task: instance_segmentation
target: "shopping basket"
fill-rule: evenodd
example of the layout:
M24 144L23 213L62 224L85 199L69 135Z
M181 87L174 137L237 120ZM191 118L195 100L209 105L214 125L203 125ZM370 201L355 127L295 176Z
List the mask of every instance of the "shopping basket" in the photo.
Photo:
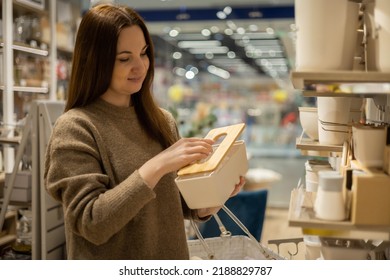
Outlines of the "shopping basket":
M191 219L190 221L193 228L198 239L194 240L187 240L190 255L190 259L196 259L235 260L281 260L285 259L268 248L263 246L256 239L234 214L225 206L221 207L226 213L248 236L240 235L233 236L229 231L227 231L216 213L214 216L221 231L221 237L203 238L195 222Z

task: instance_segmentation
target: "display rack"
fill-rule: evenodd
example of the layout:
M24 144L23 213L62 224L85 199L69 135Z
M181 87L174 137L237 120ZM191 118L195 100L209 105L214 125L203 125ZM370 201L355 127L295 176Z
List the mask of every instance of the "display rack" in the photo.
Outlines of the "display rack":
M301 137L296 139L296 148L300 150L302 155L307 156L331 157L337 157L342 155L343 150L343 146L341 145L325 145L311 139L305 138L301 138Z
M335 222L323 220L316 218L313 208L313 203L316 193L307 192L302 188L297 188L292 191L289 209L288 220L289 226L301 227L304 234L342 238L378 240L390 240L390 224L383 220L377 221L358 220L355 216L363 211L372 211L361 209L363 205L362 197L370 197L370 199L379 199L372 195L373 190L368 186L373 182L379 182L385 189L390 183L390 177L383 173L376 170L366 170L367 176L353 176L353 192L344 190L346 196L351 195L352 202L351 206L354 211L349 219ZM365 97L373 98L376 103L388 108L390 104L390 73L376 72L331 71L311 72L292 72L291 77L294 87L301 90L304 97L318 97L322 96L343 97ZM312 140L300 137L296 142L296 148L301 150L302 155L315 156L343 156L341 171L345 176L347 150L349 146L347 142L342 146L324 145ZM381 204L384 199L390 199L390 197L381 197ZM379 209L372 215L380 215Z
M15 162L1 206L0 219L0 229L4 227L7 217L8 209L16 175L19 170L19 166L27 144L31 139L32 145L32 189L32 199L31 203L33 216L32 225L32 259L60 259L64 258L65 236L63 214L61 205L48 195L44 188L44 161L46 148L54 124L57 118L63 113L65 106L64 101L37 100L32 102L31 106L22 134L21 140L17 148L17 152Z
M293 84L296 89L305 90L305 93L312 93L316 96L325 94L341 96L342 95L351 96L351 94L366 95L372 96L378 94L390 94L390 73L380 72L347 71L293 71L291 74L291 79ZM316 92L315 90L311 90L314 86L319 84L322 85L326 84L329 85L341 85L362 84L366 87L364 92ZM377 85L389 86L389 88L384 87L380 90L378 89Z
M322 236L327 236L343 238L366 239L390 240L390 225L388 226L355 225L350 221L327 221L316 218L313 209L313 202L315 199L315 193L306 191L302 189L294 189L291 193L291 197L288 216L289 226L297 227L301 227L304 233Z

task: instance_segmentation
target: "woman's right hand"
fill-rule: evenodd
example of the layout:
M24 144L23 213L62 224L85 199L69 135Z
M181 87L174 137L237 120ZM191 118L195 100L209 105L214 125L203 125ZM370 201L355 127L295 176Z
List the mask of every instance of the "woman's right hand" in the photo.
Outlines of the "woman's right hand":
M164 175L170 172L176 171L185 166L205 158L213 151L212 145L214 141L210 139L196 138L182 138L172 145L148 161L142 166L140 167L139 172L141 176L148 185L149 187L153 188Z

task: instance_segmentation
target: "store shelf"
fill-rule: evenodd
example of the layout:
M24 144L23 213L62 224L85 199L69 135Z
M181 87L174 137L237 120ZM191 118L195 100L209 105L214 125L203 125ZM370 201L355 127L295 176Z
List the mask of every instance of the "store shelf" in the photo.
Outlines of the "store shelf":
M366 239L375 240L390 240L390 226L359 226L355 225L350 221L329 221L317 219L313 209L313 201L314 203L316 193L306 192L302 189L294 189L291 193L291 197L288 218L288 225L294 227L301 227L304 234L308 234L322 236L344 238Z
M5 144L18 145L20 142L21 138L20 136L18 137L4 137L0 136L0 144Z
M9 211L6 213L4 226L2 230L0 230L0 247L11 243L15 241L16 239L16 211Z
M380 72L340 71L335 71L309 72L304 71L300 72L291 72L291 79L293 84L296 89L304 90L304 96L349 96L353 95L366 96L390 94L390 73ZM316 90L317 85L332 85L337 86L337 91L328 90L324 89L320 91ZM340 90L340 86L348 87L348 90Z
M40 48L30 46L26 44L16 42L12 45L12 49L20 51L31 54L47 57L49 54L48 50L47 50ZM0 47L4 47L4 43L2 42L0 42Z
M29 87L19 86L15 86L11 89L15 92L19 92L34 93L48 94L49 92L49 88L47 87ZM0 90L4 90L4 86L0 86Z
M327 145L321 144L317 141L312 140L307 138L297 138L296 141L296 148L300 150L302 155L309 156L331 157L337 156L341 156L341 155L343 151L343 145Z

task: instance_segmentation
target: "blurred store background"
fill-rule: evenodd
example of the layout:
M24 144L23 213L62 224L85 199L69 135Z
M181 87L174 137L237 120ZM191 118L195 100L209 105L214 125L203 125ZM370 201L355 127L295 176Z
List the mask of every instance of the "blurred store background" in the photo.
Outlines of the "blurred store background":
M265 178L267 184L258 184L269 188L268 206L288 207L291 189L295 187L300 177L304 175L304 160L294 145L302 130L299 122L298 107L309 101L293 88L290 79L290 73L295 63L295 45L294 0L113 0L109 1L81 0L46 1L46 8L54 3L56 7L56 78L57 88L54 94L56 99L66 99L66 95L75 33L82 14L92 5L102 2L112 2L126 4L134 8L145 18L155 44L156 66L154 92L160 105L169 110L176 116L182 136L204 136L211 127L218 127L240 122L246 122L246 128L242 137L246 142L251 169L255 169L254 178ZM37 9L31 13L31 3L25 8L27 0L17 0L13 19L14 41L23 46L37 47L42 56L37 56L21 52L14 56L14 81L21 89L14 97L15 123L22 122L29 109L30 101L52 93L48 82L51 71L49 60L45 59L51 40L49 12ZM23 92L23 87L39 87L36 92Z
M294 0L216 0L212 1L204 0L193 1L187 0L129 0L115 1L125 3L137 9L145 19L152 34L156 47L156 71L154 92L162 106L169 109L177 118L182 136L204 136L210 128L243 122L247 125L243 135L250 158L251 177L258 183L258 187L265 187L269 189L268 206L288 207L291 191L304 173L303 169L305 160L295 146L296 139L302 132L299 121L298 108L305 100L292 86L289 75L294 66L295 58Z

